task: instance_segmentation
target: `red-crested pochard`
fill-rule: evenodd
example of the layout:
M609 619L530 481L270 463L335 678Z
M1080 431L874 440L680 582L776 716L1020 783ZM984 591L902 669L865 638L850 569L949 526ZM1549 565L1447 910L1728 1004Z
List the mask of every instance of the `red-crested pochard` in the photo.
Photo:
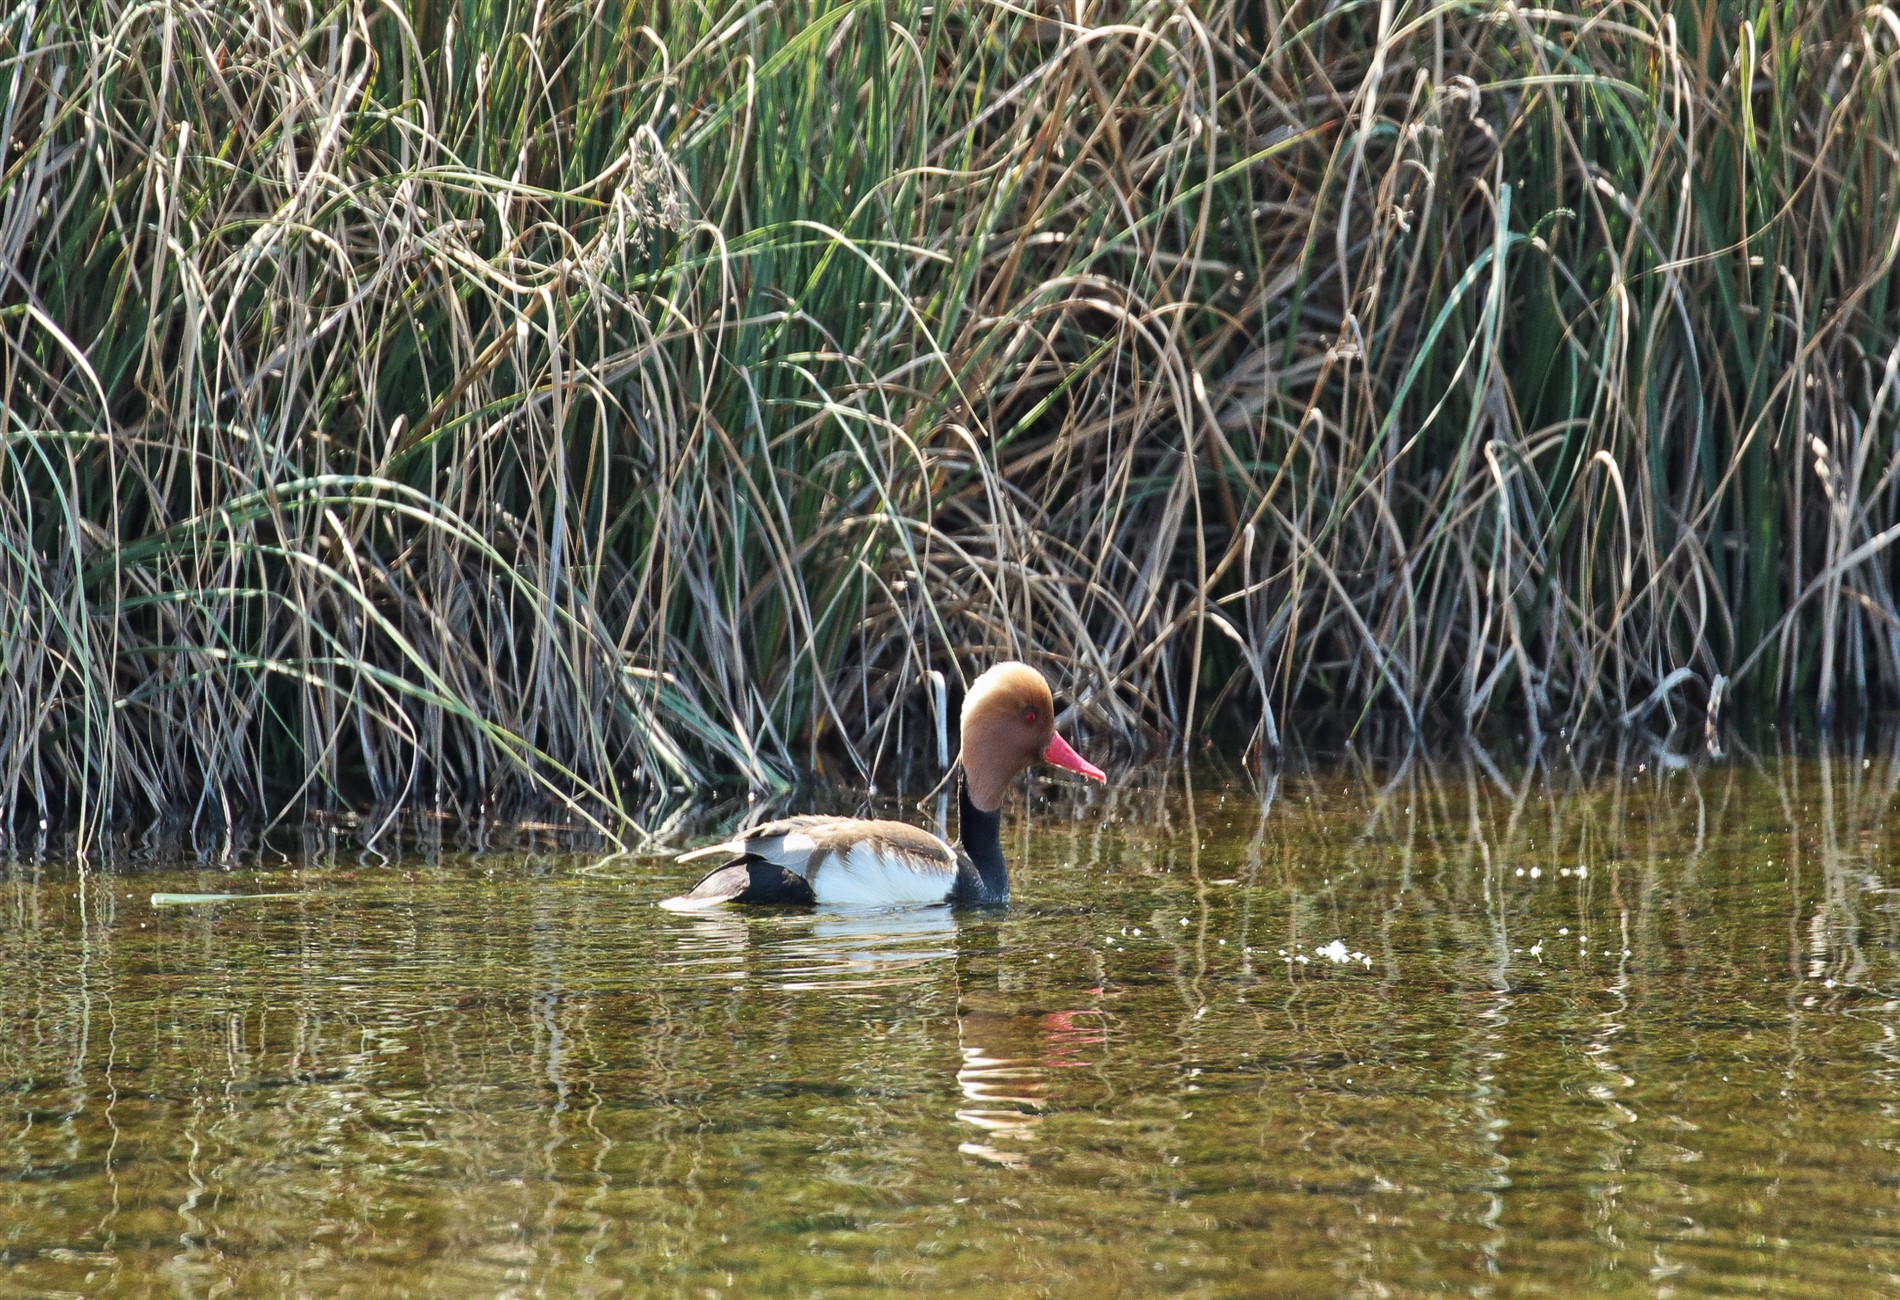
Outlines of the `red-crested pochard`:
M833 904L868 906L910 903L1000 903L1008 900L1009 882L1000 841L1001 803L1010 784L1038 759L1102 782L1106 774L1083 758L1054 730L1052 693L1041 673L1024 663L1004 662L991 667L971 685L961 713L960 843L954 846L923 830L901 822L804 815L762 824L732 839L681 855L681 862L716 856L726 859L686 894L661 903L672 910L692 910L727 903L796 905Z

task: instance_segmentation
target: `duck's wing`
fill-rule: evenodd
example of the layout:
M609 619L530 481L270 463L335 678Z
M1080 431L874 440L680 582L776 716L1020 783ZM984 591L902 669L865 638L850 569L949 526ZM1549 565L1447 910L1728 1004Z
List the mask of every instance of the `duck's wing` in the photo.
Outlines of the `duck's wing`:
M933 834L901 822L801 815L764 824L731 839L681 855L680 862L720 856L727 860L685 895L667 902L677 906L710 906L721 902L882 904L943 901L957 880L957 858L950 846Z
M746 857L755 857L781 864L801 875L805 874L805 865L816 843L815 835L823 835L828 827L877 824L850 819L813 815L799 815L757 825L742 832L730 839L681 854L676 860L683 863L718 857L729 860Z

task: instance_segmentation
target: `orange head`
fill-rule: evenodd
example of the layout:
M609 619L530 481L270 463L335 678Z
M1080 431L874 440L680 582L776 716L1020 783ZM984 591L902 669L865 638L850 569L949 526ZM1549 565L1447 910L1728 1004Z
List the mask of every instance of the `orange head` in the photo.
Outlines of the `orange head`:
M1102 782L1106 774L1079 755L1054 729L1054 702L1047 682L1037 670L1021 662L1007 661L992 666L972 683L964 702L961 721L962 759L969 798L975 807L988 812L999 808L1009 783L1039 759Z

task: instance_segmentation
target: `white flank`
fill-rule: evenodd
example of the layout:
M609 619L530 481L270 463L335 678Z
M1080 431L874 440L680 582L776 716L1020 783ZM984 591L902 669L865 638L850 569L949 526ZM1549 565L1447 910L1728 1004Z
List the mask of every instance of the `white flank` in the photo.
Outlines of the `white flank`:
M946 899L954 882L954 874L941 868L920 868L909 861L882 856L868 844L859 843L845 853L823 859L812 885L820 903L850 906L879 906L902 903L941 903Z

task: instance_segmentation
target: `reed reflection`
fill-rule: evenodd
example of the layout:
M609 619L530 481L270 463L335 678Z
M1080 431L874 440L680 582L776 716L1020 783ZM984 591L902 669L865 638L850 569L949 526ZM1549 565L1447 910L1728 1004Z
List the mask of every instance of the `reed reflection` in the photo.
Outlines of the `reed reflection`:
M1900 765L1890 748L1846 746L1824 758L1731 745L1729 762L1680 766L1637 744L1594 765L1550 740L1528 766L1472 748L1460 758L1189 783L1179 772L1128 782L1086 817L1023 818L1019 901L1006 912L659 913L669 882L529 859L312 866L305 877L186 866L131 873L0 867L0 1285L33 1294L122 1290L604 1292L630 1276L665 1294L947 1289L973 1276L998 1294L1029 1293L1056 1264L1105 1294L1136 1289L1159 1259L1174 1290L1214 1294L1621 1289L1646 1278L1705 1293L1832 1291L1900 1274L1892 1167L1900 1070L1900 874L1894 869ZM302 892L243 908L150 908L154 891Z

